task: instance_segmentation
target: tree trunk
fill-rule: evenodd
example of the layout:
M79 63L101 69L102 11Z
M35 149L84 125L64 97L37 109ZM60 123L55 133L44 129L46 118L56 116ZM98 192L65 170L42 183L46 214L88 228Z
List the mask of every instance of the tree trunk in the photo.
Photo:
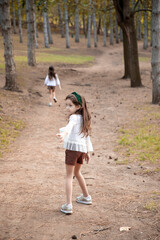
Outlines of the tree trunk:
M96 22L95 9L95 3L93 0L93 22L94 36L94 47L97 47L97 29Z
M26 0L26 7L27 23L27 27L28 43L28 65L30 66L34 66L36 65L35 50L35 36L34 19L34 0Z
M89 7L88 20L88 43L87 47L90 48L91 46L91 8L92 0L89 0Z
M65 37L63 24L62 17L61 9L60 4L60 2L58 2L58 11L59 19L59 23L61 31L61 37L64 38Z
M157 104L160 103L160 62L159 58L160 54L160 1L154 0L152 0L152 32L153 36L152 41L152 75L151 73L153 86L152 93L152 102L153 104Z
M129 0L113 0L116 11L118 23L125 33L127 37L127 41L126 42L127 48L125 51L129 50L128 51L128 54L129 70L131 81L131 87L137 87L142 86L141 80L139 67L138 50L136 35L136 32L134 22L134 17L133 12L131 12L129 4Z
M68 15L67 0L64 0L65 15L65 21L66 35L66 48L70 48L69 41L69 30Z
M137 25L136 30L137 28L137 40L141 40L142 36L141 38L141 13L139 10L137 17ZM138 11L140 8L140 3L139 1L137 8L138 6Z
M48 31L47 26L47 12L45 11L47 11L45 6L44 4L43 13L43 32L44 36L45 48L49 48Z
M151 36L150 34L151 37L150 42L150 46L152 46L153 38L153 12L152 10L151 17L151 24L150 22L151 28L151 34L150 32ZM152 3L152 5L153 5L153 4Z
M51 31L49 20L48 13L48 9L46 14L47 26L47 30L48 34L49 44L53 44L52 36Z
M106 38L106 14L104 12L103 17L103 25L104 39L104 47L106 47L107 46L106 41L107 43Z
M124 79L130 78L130 73L129 60L128 62L129 56L129 48L128 39L125 31L122 31L123 35L123 49L124 65L124 76L121 78Z
M13 20L13 30L14 34L18 33L16 31L16 26L15 13L15 4L14 0L12 0L12 6Z
M118 29L117 18L116 16L115 19L115 33L116 43L120 43L119 42Z
M38 48L38 43L37 39L38 35L37 26L36 17L35 10L34 13L34 22L35 36L35 48Z
M19 0L17 0L18 14L18 19L19 33L19 40L21 44L23 41L22 34L22 30L21 17L21 8Z
M120 29L120 41L123 42L123 32L121 28Z
M111 10L110 8L109 14L110 28L110 45L113 45L114 44L113 33L113 19L112 8ZM111 6L109 7L111 8Z
M101 25L101 16L99 16L98 24L97 29L97 35L100 35Z
M16 82L16 68L13 56L12 37L11 25L10 12L10 4L9 0L1 0L0 3L1 22L1 26L3 38L4 48L5 67L5 77L6 81L5 84L4 89L14 91L18 90Z
M79 13L78 0L75 0L75 42L79 42Z
M144 11L144 38L143 45L143 49L147 49L148 47L148 15L147 11ZM147 9L147 4L148 6L147 2L149 1L145 0L145 4L144 2L145 6L144 4L145 9Z
M82 14L83 28L83 32L86 38L87 35L86 28L85 15L84 10Z

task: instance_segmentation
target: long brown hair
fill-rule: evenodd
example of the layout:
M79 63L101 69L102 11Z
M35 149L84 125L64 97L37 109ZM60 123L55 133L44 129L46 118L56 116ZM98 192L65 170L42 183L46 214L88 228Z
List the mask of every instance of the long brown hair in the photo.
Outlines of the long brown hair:
M65 100L70 99L74 105L79 106L81 107L75 112L75 114L79 114L82 115L82 120L83 118L82 125L82 129L81 133L85 134L84 135L84 136L88 136L90 133L91 129L90 125L91 127L91 116L89 111L87 105L85 98L82 96L80 96L82 101L82 103L79 102L77 98L74 94L70 94L65 98L67 99Z
M54 70L54 67L52 66L50 66L48 70L48 75L50 80L54 77L56 80L56 74Z

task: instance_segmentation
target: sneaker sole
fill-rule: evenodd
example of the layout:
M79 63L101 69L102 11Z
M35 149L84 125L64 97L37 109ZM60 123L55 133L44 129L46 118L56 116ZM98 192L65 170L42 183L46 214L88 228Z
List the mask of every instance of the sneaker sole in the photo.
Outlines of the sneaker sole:
M67 215L71 215L73 212L72 211L68 211L61 209L61 212L65 213Z
M92 202L89 202L76 200L77 203L80 203L88 205L92 205Z
M57 102L57 100L55 99L53 99L56 104Z

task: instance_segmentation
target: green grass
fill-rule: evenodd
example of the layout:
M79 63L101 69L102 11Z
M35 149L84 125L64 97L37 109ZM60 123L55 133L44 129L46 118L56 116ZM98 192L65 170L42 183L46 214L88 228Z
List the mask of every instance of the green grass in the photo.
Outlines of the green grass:
M139 61L142 62L151 62L151 58L149 57L139 57Z
M14 141L17 136L19 136L21 130L25 127L25 123L23 121L19 120L15 120L10 118L6 116L2 116L4 117L0 117L0 157L4 156L3 155L3 152L7 150L10 143Z
M37 53L37 54L36 58L37 62L56 62L60 63L77 64L83 64L88 62L92 62L94 61L94 57L90 56L75 55L71 55L67 56L54 54L41 53Z
M117 151L122 151L123 153L124 158L128 160L133 159L135 159L141 161L148 161L152 163L157 163L160 159L160 131L159 126L160 114L158 113L152 113L152 114L149 118L149 115L140 121L134 121L132 125L132 127L128 128L123 127L120 131L120 137L118 143ZM152 117L152 121L151 122L150 117Z
M144 209L146 210L153 211L158 210L158 207L156 203L152 201L153 202L149 202L145 204Z
M41 52L36 54L36 59L37 63L51 63L49 62L58 63L75 64L83 64L87 63L92 62L94 61L94 57L92 56L74 55L69 55L67 56L54 54L46 53ZM27 56L21 56L16 55L14 58L16 64L19 63L17 64L23 63L27 63ZM4 62L4 60L2 56L0 57L0 61L2 61L1 65L0 63L0 68L3 69L4 69L5 66L3 62Z

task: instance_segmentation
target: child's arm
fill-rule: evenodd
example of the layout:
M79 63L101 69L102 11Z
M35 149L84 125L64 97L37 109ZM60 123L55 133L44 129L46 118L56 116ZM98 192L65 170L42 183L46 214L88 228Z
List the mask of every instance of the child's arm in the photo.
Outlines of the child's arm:
M56 77L57 85L58 85L60 90L61 90L61 86L59 78L57 74L56 73Z
M69 122L66 127L60 129L61 132L56 134L56 137L57 135L60 139L60 142L63 142L65 138L69 133L70 135L70 131L71 132L73 127L76 123L76 116L72 115L71 114L69 121Z
M48 79L48 75L47 75L44 82L44 85L47 85Z

